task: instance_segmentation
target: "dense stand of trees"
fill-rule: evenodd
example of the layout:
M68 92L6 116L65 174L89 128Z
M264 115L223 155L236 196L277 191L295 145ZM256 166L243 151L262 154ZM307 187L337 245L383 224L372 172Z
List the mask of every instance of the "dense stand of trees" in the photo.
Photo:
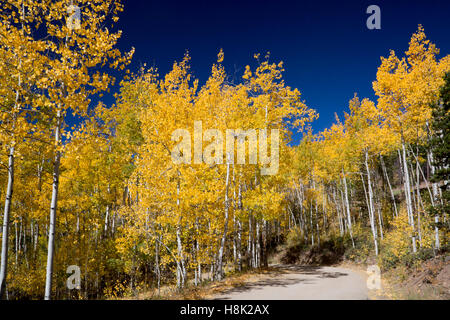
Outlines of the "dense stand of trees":
M330 233L348 239L351 246L355 247L355 237L364 238L370 231L372 240L371 250L377 256L385 249L380 260L385 266L411 253L415 254L420 250L433 249L435 253L441 248L448 245L449 222L448 217L448 117L448 80L449 56L437 59L439 51L426 37L423 29L420 25L418 30L413 35L404 57L397 57L393 50L388 58L382 58L373 87L378 98L377 104L367 99L360 100L356 95L349 103L350 114L345 114L345 121L341 122L338 117L330 129L315 135L308 133L296 150L298 173L294 175L291 187L290 208L292 222L298 226L305 241L319 244L321 237Z
M318 246L331 237L341 237L349 247L361 250L361 243L369 244L365 255L389 253L395 258L426 248L440 249L448 244L448 156L448 75L446 87L444 76L450 69L449 55L439 60L437 48L427 40L421 27L413 36L404 59L393 54L383 59L374 84L377 103L355 96L349 103L350 113L323 132L314 135L309 128L299 146L288 146L293 129L303 131L318 115L305 105L298 90L288 87L283 80L283 64L256 55L256 68L247 66L240 82L232 83L223 66L224 55L221 50L206 83L200 87L189 68L190 58L187 54L162 78L154 68L144 69L122 80L115 104L90 106L89 98L107 90L113 79L107 67L123 69L131 59L133 52L122 54L114 47L121 34L107 27L117 21L117 15L124 7L117 1L77 1L83 16L79 29L73 30L66 25L67 1L41 1L9 0L0 9L0 128L1 155L0 188L3 200L0 284L2 298L96 298L121 295L142 289L173 285L179 288L222 279L227 272L266 266L269 249L287 235L295 233L306 243ZM246 144L244 165L238 155L221 152L227 129L239 129L231 139L237 145ZM180 142L172 137L180 128L188 131L193 153L180 149L181 163L173 162L172 152ZM81 289L69 291L66 286L66 268L75 264L81 268ZM81 123L70 129L65 122L68 111L81 117ZM276 175L263 174L273 163L277 147L280 155ZM256 153L242 138L245 132L249 141L253 134L260 139ZM275 136L280 145L265 143Z
M19 269L19 255L28 253L28 249L34 247L33 264L46 265L45 298L50 299L52 285L56 230L61 171L62 138L66 131L65 119L67 112L84 117L87 113L90 96L106 90L113 79L102 67L108 65L113 68L123 67L132 56L132 52L122 56L114 46L122 33L109 31L106 25L117 21L117 15L124 8L116 1L93 2L77 1L84 18L78 22L80 29L74 30L67 19L68 1L38 1L12 0L2 2L0 10L0 48L1 66L0 83L2 146L8 158L4 178L5 192L0 279L0 296L7 295L6 285L11 262L8 253L11 224L15 225L15 262ZM47 263L40 261L44 257L36 251L42 241L47 242ZM45 208L50 209L48 220L41 210ZM27 257L25 261L27 268L31 262ZM23 272L24 280L30 276ZM37 281L38 277L34 276L30 281ZM45 234L45 239L39 239L41 234ZM24 160L18 163L18 157ZM28 243L32 238L35 243Z

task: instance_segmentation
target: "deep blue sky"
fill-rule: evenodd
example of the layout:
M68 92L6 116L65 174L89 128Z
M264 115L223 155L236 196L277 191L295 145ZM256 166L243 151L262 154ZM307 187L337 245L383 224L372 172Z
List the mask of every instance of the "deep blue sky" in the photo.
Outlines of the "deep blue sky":
M155 65L162 75L169 71L174 61L182 58L187 49L191 53L193 73L203 84L210 72L212 63L216 61L218 51L223 48L225 55L224 64L229 74L237 70L237 78L241 76L245 65L254 63L253 53L270 51L272 61L285 61L285 80L288 85L299 89L306 104L320 112L320 118L313 123L315 133L331 126L336 111L341 117L355 91L362 97L374 98L372 85L381 56L387 56L390 48L401 54L406 50L411 34L416 30L419 23L424 26L426 34L441 50L441 56L450 53L450 1L446 0L334 1L243 1L146 1L130 0L124 2L125 8L119 21L119 28L124 32L118 46L123 50L129 50L132 45L137 49L130 69L135 72L140 64ZM369 30L366 26L366 9L371 3L381 7L381 30Z

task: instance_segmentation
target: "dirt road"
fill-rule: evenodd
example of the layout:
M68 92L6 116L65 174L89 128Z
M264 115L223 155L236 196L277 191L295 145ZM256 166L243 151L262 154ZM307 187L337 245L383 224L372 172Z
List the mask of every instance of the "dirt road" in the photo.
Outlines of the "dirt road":
M238 287L229 290L219 295L214 297L214 299L223 300L334 300L338 299L347 300L368 300L368 291L365 277L361 274L346 268L336 267L318 267L286 265L278 265L274 267L278 270L272 274L262 277Z

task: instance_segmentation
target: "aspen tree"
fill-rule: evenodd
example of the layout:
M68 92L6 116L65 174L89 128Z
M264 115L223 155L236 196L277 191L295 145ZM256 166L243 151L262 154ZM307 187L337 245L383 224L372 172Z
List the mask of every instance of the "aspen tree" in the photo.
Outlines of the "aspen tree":
M75 3L81 8L82 19L79 29L72 29L68 23L67 7L71 4L64 0L48 3L43 13L45 30L49 40L45 40L48 50L48 56L51 57L49 76L54 86L48 88L48 96L52 102L55 114L54 123L54 149L53 172L52 194L50 206L50 218L47 263L45 298L47 300L51 299L55 230L59 183L61 151L61 138L63 133L64 119L66 112L70 109L76 114L82 115L86 113L90 95L106 90L113 79L106 73L93 70L97 67L106 64L110 60L114 60L109 66L114 68L121 67L128 62L132 55L132 51L123 56L114 46L121 35L120 31L114 33L109 31L103 24L116 22L118 13L123 10L123 6L117 1L106 1L102 3L96 3L80 0Z
M44 4L31 3L24 1L9 1L1 5L0 14L0 35L1 65L0 69L1 75L1 90L3 99L2 106L13 106L10 110L2 110L2 124L9 126L1 128L6 131L4 143L9 146L8 155L8 180L4 207L2 241L2 248L0 274L0 298L5 297L8 257L8 237L10 214L14 185L14 170L17 144L28 134L32 127L25 119L29 114L30 109L36 110L38 105L43 103L43 97L32 93L32 87L44 89L46 82L43 77L45 60L40 54L44 47L43 42L34 38L31 31L41 23L43 19L39 16ZM36 118L32 114L30 118Z

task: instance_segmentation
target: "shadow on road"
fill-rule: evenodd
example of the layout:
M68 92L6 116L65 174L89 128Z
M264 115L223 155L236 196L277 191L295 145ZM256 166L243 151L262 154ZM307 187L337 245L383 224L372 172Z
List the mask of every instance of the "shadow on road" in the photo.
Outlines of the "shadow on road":
M247 283L225 291L220 294L222 296L213 300L226 300L231 298L227 296L237 293L240 293L255 289L262 289L265 287L285 287L299 283L310 284L316 282L315 278L336 278L348 276L348 273L340 272L326 272L323 267L294 265L275 265L271 267L274 268L275 273L270 278L258 280L254 282ZM302 278L301 275L315 276L313 277ZM276 276L284 273L284 278L282 278ZM298 277L289 277L289 274L295 275Z

